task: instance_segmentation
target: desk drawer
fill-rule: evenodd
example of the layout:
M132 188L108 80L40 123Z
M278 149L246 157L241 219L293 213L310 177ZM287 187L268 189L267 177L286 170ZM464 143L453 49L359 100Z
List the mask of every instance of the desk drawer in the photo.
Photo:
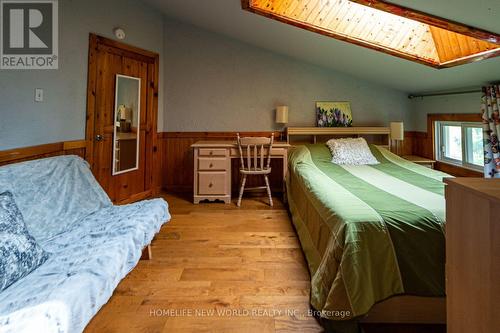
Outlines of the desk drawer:
M203 157L199 157L198 160L198 170L202 171L219 170L227 170L228 162L226 158L217 158Z
M221 148L199 148L199 156L226 156L227 152L227 149Z
M228 178L226 172L198 172L198 195L225 195L227 191L227 186Z

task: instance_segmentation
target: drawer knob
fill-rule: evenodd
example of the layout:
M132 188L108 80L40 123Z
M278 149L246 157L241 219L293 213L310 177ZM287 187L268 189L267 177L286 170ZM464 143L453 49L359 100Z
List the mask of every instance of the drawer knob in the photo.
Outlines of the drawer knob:
M213 151L211 151L210 150L209 155L213 155Z
M209 188L213 187L213 183L211 183L213 182L209 183L209 186L208 184Z
M212 168L213 166L212 162L211 164L210 162L209 168Z

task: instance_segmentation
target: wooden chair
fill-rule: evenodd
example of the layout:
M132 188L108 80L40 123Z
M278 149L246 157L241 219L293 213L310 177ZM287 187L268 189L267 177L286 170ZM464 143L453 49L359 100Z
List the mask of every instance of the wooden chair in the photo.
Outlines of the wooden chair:
M245 189L246 180L248 175L263 175L265 180L265 186L246 188L249 190L266 189L269 199L270 205L272 208L273 204L268 176L271 172L270 162L271 160L271 151L274 139L274 134L272 134L270 138L262 137L245 137L241 138L238 132L237 137L240 159L240 173L242 176L242 180L237 205L240 208L243 193Z

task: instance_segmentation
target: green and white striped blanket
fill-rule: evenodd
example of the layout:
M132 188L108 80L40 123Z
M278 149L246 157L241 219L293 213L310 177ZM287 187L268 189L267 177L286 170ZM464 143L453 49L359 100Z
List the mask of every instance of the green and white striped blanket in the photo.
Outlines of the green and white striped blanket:
M311 304L325 318L335 320L346 320L356 318L367 313L374 304L394 295L407 294L426 296L445 296L444 271L445 248L444 235L445 207L443 178L449 175L407 161L380 147L370 146L371 151L381 164L360 166L342 166L331 163L331 154L324 144L297 146L290 154L287 187L290 209L309 267L312 279Z

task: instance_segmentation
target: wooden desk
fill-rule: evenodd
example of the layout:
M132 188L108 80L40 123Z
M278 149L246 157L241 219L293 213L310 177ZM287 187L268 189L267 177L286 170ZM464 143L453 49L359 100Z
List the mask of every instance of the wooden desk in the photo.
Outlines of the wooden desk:
M199 141L190 146L194 149L194 190L193 201L196 205L202 200L207 200L212 201L217 200L221 200L227 203L231 203L231 159L235 158L239 158L238 147L236 141ZM287 160L289 144L285 142L274 142L271 154L271 158L278 158L283 160L283 167L282 171L283 179L283 185L287 172L288 161Z

